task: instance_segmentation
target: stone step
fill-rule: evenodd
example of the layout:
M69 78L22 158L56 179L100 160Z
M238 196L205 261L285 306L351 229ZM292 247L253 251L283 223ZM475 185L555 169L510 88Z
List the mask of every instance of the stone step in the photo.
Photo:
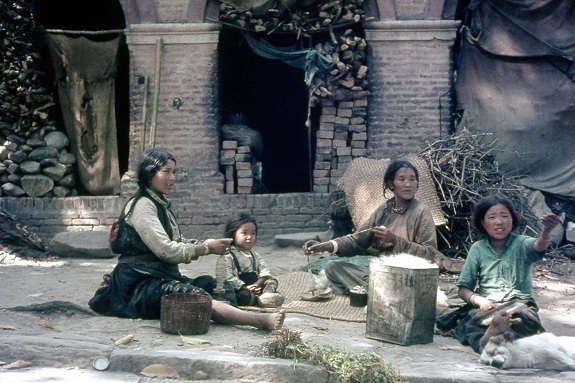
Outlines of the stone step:
M291 247L289 246L299 247L303 246L304 243L309 240L318 240L318 237L321 238L325 235L325 232L302 232L304 233L281 234L274 236L274 243L279 247Z
M109 232L99 231L82 231L78 232L65 232L57 233L50 242L47 250L52 255L60 257L83 258L112 258L116 255L111 250L109 244Z

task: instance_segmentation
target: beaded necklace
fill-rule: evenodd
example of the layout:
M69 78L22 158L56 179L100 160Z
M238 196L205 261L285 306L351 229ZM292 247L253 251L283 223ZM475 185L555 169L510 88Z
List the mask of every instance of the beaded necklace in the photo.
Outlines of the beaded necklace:
M402 207L398 208L396 208L395 203L395 199L393 202L392 208L392 212L398 214L402 213L406 210L409 205L409 201L405 203Z

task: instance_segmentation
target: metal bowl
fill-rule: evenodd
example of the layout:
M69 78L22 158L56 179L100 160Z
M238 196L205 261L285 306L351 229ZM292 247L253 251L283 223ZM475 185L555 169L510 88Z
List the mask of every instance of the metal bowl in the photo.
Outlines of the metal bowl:
M109 365L109 359L104 356L98 356L94 358L92 364L95 369L101 371L107 369Z

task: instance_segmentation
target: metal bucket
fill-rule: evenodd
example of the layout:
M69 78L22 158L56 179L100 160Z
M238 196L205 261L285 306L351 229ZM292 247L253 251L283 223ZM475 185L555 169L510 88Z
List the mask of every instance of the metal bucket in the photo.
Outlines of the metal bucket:
M439 268L430 263L428 268L412 268L392 266L377 261L370 264L366 333L366 337L403 345L431 343L433 339L435 321Z

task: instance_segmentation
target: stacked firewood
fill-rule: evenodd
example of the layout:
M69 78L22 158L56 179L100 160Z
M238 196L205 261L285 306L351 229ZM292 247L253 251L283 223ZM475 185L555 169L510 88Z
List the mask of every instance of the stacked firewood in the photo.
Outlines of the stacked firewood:
M56 104L49 88L49 78L42 66L43 60L39 52L38 33L32 14L33 8L33 0L14 0L9 2L0 2L0 146L0 182L2 186L1 193L10 196L65 196L77 194L74 188L75 184L72 166L76 161L66 148L69 142L63 133L52 135L52 139L44 140L48 133L57 131L56 124L50 117ZM48 142L53 142L56 147L50 147Z
M227 25L261 34L286 33L297 34L297 38L314 33L323 32L328 36L327 41L318 43L313 47L321 54L333 60L334 66L330 73L318 73L314 78L310 86L311 94L310 103L313 105L322 98L332 99L336 101L348 101L367 98L369 94L368 87L366 58L367 50L366 40L358 34L352 26L366 20L363 8L363 0L321 0L304 2L308 6L303 6L296 1L292 8L283 8L279 7L260 10L238 8L236 2L229 0L221 0L219 21Z
M323 43L318 43L315 47L319 52L331 58L334 63L334 67L328 75L324 74L320 74L315 77L312 84L312 91L311 103L315 102L318 98L330 98L336 101L347 101L359 99L365 99L369 96L367 74L368 68L366 64L367 45L364 38L357 36L353 29L346 29L339 38L330 40Z
M274 32L293 32L302 33L319 31L330 26L342 25L356 23L364 20L363 0L325 0L305 2L304 6L295 2L293 7L289 8L282 6L282 2L277 2L275 7L271 7L267 9L253 9L243 10L233 1L221 0L219 21L241 28L270 34Z
M41 58L32 41L36 33L34 22L31 14L33 1L0 2L0 40L2 60L1 65L3 87L0 87L0 117L2 121L1 129L25 137L30 137L34 134L40 132L47 121L48 117L47 111L54 105L53 98L43 86L46 76L38 64Z

